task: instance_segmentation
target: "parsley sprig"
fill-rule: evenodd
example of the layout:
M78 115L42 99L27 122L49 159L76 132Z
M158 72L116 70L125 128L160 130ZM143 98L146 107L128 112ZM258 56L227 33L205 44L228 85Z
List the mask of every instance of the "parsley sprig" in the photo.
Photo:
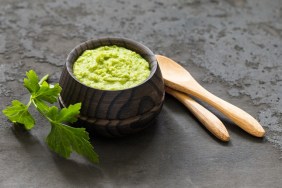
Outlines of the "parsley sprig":
M58 95L59 95L62 89L58 84L52 85L47 83L48 75L44 76L40 81L35 71L31 70L26 73L27 78L24 78L24 85L30 93L30 98L28 103L24 104L17 100L13 100L11 105L2 111L4 115L6 115L11 122L15 123L22 124L26 130L31 130L35 125L35 120L29 112L29 107L33 104L38 111L49 121L51 126L51 130L46 139L46 142L50 149L57 153L59 155L67 159L73 151L87 158L94 163L98 163L99 159L90 142L89 141L90 139L87 131L83 128L75 128L67 125L66 123L73 123L77 121L77 117L80 112L81 103L74 104L60 110L55 106L51 106L47 105L57 102Z

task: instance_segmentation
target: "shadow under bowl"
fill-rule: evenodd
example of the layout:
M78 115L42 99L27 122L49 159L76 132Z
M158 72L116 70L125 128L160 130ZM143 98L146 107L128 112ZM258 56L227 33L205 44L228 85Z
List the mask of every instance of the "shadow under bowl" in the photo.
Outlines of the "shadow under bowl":
M164 82L155 56L152 51L145 46L135 41L124 38L99 38L84 42L74 48L67 57L67 60L61 75L59 83L62 88L62 91L59 97L59 102L62 107L68 107L69 105L81 102L82 104L78 120L73 126L85 127L88 131L106 136L115 137L119 137L138 132L148 127L154 118L158 115L162 108L165 93L164 88ZM85 50L94 49L101 46L110 46L114 45L131 50L141 55L149 63L151 72L148 78L142 83L134 87L122 90L102 90L93 88L85 85L76 79L73 73L73 64L77 59Z

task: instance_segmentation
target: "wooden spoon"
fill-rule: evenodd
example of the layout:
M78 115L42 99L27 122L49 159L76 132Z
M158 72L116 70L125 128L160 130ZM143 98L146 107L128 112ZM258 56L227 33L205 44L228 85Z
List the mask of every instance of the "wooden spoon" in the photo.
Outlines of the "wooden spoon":
M239 108L233 105L214 95L205 89L192 77L188 71L174 61L164 56L156 55L165 83L165 85L174 89L185 93L190 94L206 102L221 112L230 119L236 124L244 130L250 134L257 137L264 137L265 132L261 125L250 115L246 112Z
M189 96L185 94L168 87L167 88L166 86L165 91L177 99L187 107L198 119L211 133L219 139L223 141L229 141L230 137L226 128L222 122L212 113L205 108L190 97Z

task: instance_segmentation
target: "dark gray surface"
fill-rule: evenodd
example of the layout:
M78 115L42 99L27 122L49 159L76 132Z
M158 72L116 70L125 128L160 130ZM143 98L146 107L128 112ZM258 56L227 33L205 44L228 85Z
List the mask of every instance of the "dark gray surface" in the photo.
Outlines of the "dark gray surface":
M208 1L185 0L147 1L128 0L110 1L78 1L32 0L24 2L17 0L1 0L0 11L0 106L2 110L13 99L27 100L26 92L22 86L22 79L27 70L34 69L42 75L49 73L51 82L58 82L62 67L69 51L79 43L97 36L123 36L142 42L155 52L171 57L187 68L196 79L210 91L244 109L259 120L268 132L265 139L259 139L248 135L232 124L225 122L232 140L227 144L220 143L204 129L182 105L167 95L164 107L154 126L138 135L122 139L105 139L94 136L93 144L101 159L100 165L94 165L75 154L68 160L62 159L51 153L43 141L49 130L47 122L37 115L37 126L29 133L12 128L10 123L1 113L0 118L0 187L209 187L282 187L282 177L281 149L282 145L281 110L282 32L282 4L281 0L263 1L250 0Z

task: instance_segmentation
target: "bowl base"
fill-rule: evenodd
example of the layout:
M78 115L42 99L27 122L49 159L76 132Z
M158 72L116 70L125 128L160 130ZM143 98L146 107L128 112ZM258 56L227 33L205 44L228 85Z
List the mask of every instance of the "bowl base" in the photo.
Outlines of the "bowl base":
M160 112L162 108L163 103L159 104L161 105L156 106L149 111L143 114L133 117L125 119L97 119L84 117L80 115L79 116L77 122L73 123L72 126L77 127L83 127L85 128L91 133L97 134L108 137L121 137L139 132L150 126L150 125L156 117ZM59 97L59 103L61 107L61 108L66 107L61 97Z

